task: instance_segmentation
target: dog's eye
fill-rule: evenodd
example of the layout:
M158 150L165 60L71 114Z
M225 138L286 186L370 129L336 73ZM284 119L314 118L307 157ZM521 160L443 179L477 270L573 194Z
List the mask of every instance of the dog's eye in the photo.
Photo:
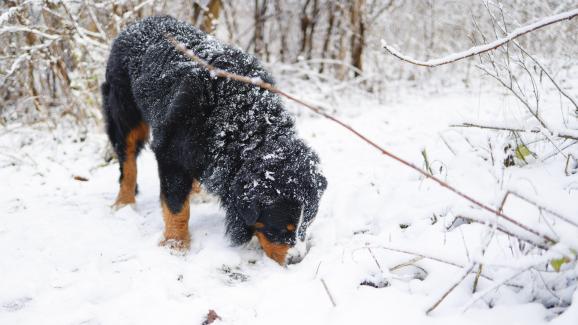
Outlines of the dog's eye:
M296 228L294 224L288 224L286 227L287 230L291 232L295 231Z

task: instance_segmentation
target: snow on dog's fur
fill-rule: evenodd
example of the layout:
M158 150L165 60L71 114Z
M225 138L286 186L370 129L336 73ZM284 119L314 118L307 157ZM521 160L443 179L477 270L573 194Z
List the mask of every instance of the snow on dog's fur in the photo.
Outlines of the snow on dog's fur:
M170 17L150 17L130 26L116 38L112 46L102 91L108 135L119 158L121 173L121 187L116 205L133 204L136 190L136 157L148 135L148 129L152 130L152 148L157 158L161 187L161 198L165 223L165 243L181 248L188 248L188 199L193 181L198 180L211 192L218 196L226 212L227 232L234 244L246 243L255 233L267 255L282 264L288 260L287 251L305 238L305 231L316 215L320 199L327 182L318 169L318 157L304 142L296 137L293 120L284 109L278 95L251 85L232 80L214 77L203 67L180 54L165 38L167 34L182 42L198 56L217 68L233 73L274 83L272 78L254 57L223 43L187 24Z

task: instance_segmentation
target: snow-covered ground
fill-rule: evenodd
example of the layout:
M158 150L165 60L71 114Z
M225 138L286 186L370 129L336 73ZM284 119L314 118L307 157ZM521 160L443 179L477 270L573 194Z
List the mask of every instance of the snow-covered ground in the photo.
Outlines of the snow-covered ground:
M552 324L578 324L578 295L574 293L578 271L575 263L562 265L563 274L545 268L549 260L568 254L567 247L578 247L578 230L548 216L539 217L536 207L514 199L504 207L507 214L562 239L562 243L540 257L504 234L495 234L482 224L451 225L456 215L491 218L460 198L374 150L329 121L304 115L298 118L299 133L319 152L329 184L316 221L310 228L310 252L301 263L284 268L265 257L254 243L244 247L230 247L224 235L224 215L215 201L195 198L191 208L192 250L182 257L158 246L163 227L158 195L159 191L155 159L148 149L139 157L139 193L135 209L128 207L115 212L110 209L117 192L118 164L102 165L106 139L102 132L90 131L82 142L76 137L62 137L63 131L39 131L9 125L0 134L0 324L201 324L211 308L222 318L218 324L543 324L553 319ZM578 174L565 175L565 159L560 155L541 161L553 150L551 145L541 142L531 147L540 157L526 166L503 168L504 150L508 135L482 130L449 128L449 124L467 121L525 121L514 100L494 92L461 92L405 97L396 102L380 105L351 101L340 109L343 119L391 151L422 167L424 148L433 173L490 206L497 207L507 189L514 189L575 220L578 213ZM461 278L474 261L485 265L474 294L475 273L469 274L428 317L424 312ZM390 248L416 252L451 262L459 266L396 252ZM528 270L501 286L494 285L523 271ZM86 177L89 181L74 180L74 176ZM566 150L578 157L575 147ZM559 114L558 102L551 101ZM334 300L334 307L323 282ZM567 306L574 294L574 305Z

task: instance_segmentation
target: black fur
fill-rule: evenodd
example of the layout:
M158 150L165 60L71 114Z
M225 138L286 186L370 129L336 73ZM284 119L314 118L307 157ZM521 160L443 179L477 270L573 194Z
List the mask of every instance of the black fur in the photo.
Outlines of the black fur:
M170 34L213 66L240 75L259 78L273 84L272 78L254 57L223 43L187 24L170 17L150 17L130 26L116 38L112 46L106 72L106 81L102 86L107 132L116 151L122 160L123 141L130 130L143 121L153 130L151 147L157 158L162 194L173 213L180 210L191 189L192 179L199 179L204 186L219 197L226 212L227 231L234 244L244 243L253 236L255 222L263 222L267 228L262 230L271 241L293 244L296 235L286 234L286 225L291 223L302 226L297 232L303 240L306 228L316 215L320 199L327 182L318 169L318 157L304 142L296 137L293 120L284 109L281 101L277 95L249 84L211 76L207 70L179 53L165 38L164 34ZM303 223L298 222L302 213Z

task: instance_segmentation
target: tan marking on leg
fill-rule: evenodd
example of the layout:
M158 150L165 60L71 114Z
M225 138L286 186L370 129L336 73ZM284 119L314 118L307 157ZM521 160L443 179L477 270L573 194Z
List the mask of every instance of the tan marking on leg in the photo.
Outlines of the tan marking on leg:
M148 125L144 123L140 123L137 127L130 131L125 141L126 143L125 161L123 163L123 172L119 190L114 206L115 208L120 208L126 205L133 204L135 203L135 196L137 175L136 152L137 147L139 142L143 142L147 141L149 133L149 129Z
M173 213L166 204L165 199L161 196L161 204L165 226L164 233L164 238L159 245L165 246L180 251L188 250L190 246L190 236L188 226L190 211L189 199L188 198L184 201L183 206L178 213Z
M256 231L256 235L263 249L267 256L274 260L281 265L285 265L285 262L288 250L291 246L283 244L278 244L270 242L263 233L257 232Z

